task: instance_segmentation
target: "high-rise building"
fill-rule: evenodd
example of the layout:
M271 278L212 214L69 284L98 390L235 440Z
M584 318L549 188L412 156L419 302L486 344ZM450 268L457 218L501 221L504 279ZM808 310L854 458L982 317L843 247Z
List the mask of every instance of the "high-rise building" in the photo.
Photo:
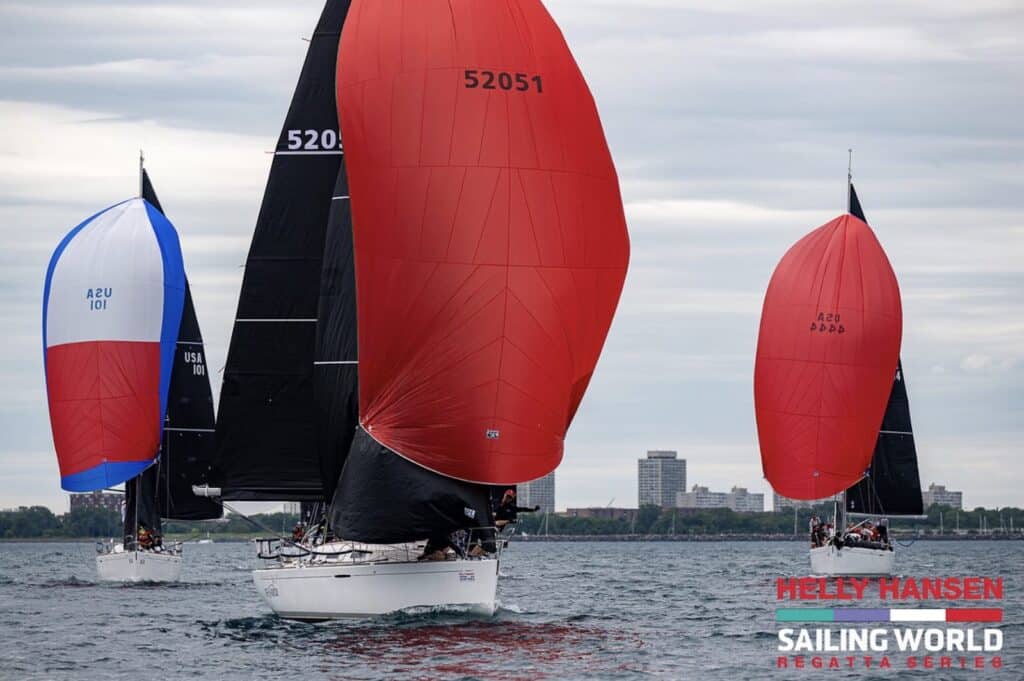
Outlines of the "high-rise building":
M677 459L677 452L669 450L648 450L646 458L638 460L638 500L640 506L655 505L664 508L674 507L676 503L676 493L686 491L686 459Z
M929 485L928 490L922 493L924 509L928 509L931 505L939 505L948 506L959 510L963 509L962 491L948 491L945 486L932 483Z
M123 494L101 492L97 491L95 492L70 494L70 509L72 512L84 509L102 509L120 512L122 507L122 502L124 498Z
M517 502L519 506L526 507L540 506L540 513L555 513L555 472L553 471L546 476L518 486L517 495Z

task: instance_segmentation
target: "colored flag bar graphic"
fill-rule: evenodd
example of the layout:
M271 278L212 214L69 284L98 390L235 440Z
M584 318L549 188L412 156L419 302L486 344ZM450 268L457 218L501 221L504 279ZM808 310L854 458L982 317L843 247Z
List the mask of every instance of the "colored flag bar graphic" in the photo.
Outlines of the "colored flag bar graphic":
M882 609L860 608L782 608L776 610L776 622L1003 622L1003 609Z

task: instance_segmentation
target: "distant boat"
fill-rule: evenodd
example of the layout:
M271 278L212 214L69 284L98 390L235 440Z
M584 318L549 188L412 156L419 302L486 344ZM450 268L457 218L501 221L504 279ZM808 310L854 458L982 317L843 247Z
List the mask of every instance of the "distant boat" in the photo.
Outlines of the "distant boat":
M253 573L257 589L274 611L284 617L315 620L390 612L411 607L458 605L493 613L499 568L491 491L544 476L560 462L566 433L591 377L619 298L628 260L628 240L617 179L592 98L559 31L538 0L522 1L514 18L503 5L457 6L433 0L402 5L387 17L378 3L328 1L312 41L278 146L246 270L218 418L220 485L198 493L322 503L322 523L278 549L264 541L260 553L277 561ZM447 559L418 561L421 553Z
M162 544L160 518L193 519L220 517L220 507L190 495L191 479L199 482L213 452L203 444L212 440L212 401L202 348L176 231L164 215L140 160L141 197L118 204L83 222L62 241L50 262L44 299L44 345L51 420L64 489L75 492L100 490L125 482L124 537L100 543L97 564L98 578L107 581L175 581L181 576L181 544ZM206 408L210 418L201 418Z
M901 363L902 313L898 283L884 252L867 223L851 181L849 188L850 211L805 236L788 251L775 270L766 295L759 334L755 370L755 399L759 439L765 475L777 493L790 498L812 500L839 495L831 533L821 530L812 538L811 567L814 574L892 574L896 551L883 519L869 539L868 520L848 529L845 510L876 516L921 513L921 493Z
M210 536L208 531L205 538L197 540L196 543L205 545L209 544L213 544L214 542Z

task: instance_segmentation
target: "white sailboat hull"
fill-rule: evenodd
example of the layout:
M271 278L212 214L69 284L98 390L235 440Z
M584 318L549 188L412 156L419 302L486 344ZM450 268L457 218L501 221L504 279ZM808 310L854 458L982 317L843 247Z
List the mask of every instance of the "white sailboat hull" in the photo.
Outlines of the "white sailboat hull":
M182 558L180 554L160 553L149 551L124 551L119 544L114 551L97 555L97 572L100 581L137 583L144 582L174 582L180 579L182 567Z
M895 550L879 549L849 546L838 549L832 545L812 548L810 552L811 571L813 575L830 576L888 576L892 574L895 566Z
M379 615L417 607L462 607L489 616L494 614L499 561L493 558L365 564L341 564L319 565L305 561L292 562L253 571L253 579L258 592L275 613L284 618L306 620L321 620Z

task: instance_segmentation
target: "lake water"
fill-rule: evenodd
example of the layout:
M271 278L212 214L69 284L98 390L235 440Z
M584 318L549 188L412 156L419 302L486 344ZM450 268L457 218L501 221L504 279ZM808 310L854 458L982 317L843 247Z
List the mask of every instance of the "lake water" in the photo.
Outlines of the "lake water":
M805 575L808 567L805 543L718 542L714 543L514 543L505 554L499 588L500 611L492 618L447 612L314 624L287 622L272 615L253 589L249 570L256 564L251 544L187 545L182 583L168 586L127 586L97 584L92 544L0 544L0 679L571 679L578 678L667 679L856 678L903 679L1024 678L1024 542L919 542L898 551L899 572L919 576L1003 576L1005 600L990 605L1005 608L1003 668L997 671L906 670L894 661L893 670L777 670L776 607L793 604L776 602L775 578Z

